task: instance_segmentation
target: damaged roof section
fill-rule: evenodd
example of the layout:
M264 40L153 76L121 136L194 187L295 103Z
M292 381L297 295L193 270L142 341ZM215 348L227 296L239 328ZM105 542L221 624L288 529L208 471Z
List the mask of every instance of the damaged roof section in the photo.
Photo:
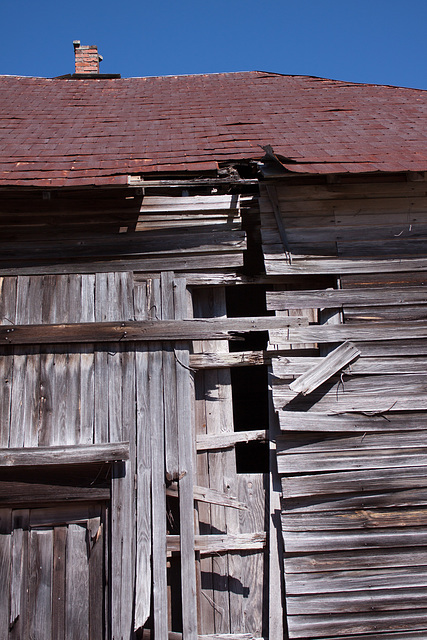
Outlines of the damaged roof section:
M127 176L156 172L197 172L216 171L223 163L263 159L265 145L272 144L286 171L298 173L354 173L376 171L423 171L427 169L427 91L386 86L366 85L301 76L291 76L262 72L243 72L207 75L117 79L65 80L5 76L0 78L0 185L61 186L127 184Z

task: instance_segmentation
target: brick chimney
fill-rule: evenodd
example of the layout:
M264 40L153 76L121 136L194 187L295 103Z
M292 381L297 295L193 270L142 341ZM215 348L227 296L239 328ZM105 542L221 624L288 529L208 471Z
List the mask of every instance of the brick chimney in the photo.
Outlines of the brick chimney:
M73 41L75 57L75 74L99 74L99 63L103 57L99 55L97 46L93 45L81 45L79 40Z

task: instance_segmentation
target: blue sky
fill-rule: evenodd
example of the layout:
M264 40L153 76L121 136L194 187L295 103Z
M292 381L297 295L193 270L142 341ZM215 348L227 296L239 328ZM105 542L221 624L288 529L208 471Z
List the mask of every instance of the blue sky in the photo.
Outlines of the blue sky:
M66 0L3 0L1 9L2 33L0 44L0 74L52 77L74 72L73 40L78 39L83 44L97 44L103 59L101 73L121 73L123 77L224 72L229 71L262 70L290 74L310 75L350 81L404 86L427 89L427 0L248 0L138 0L90 0L70 2Z

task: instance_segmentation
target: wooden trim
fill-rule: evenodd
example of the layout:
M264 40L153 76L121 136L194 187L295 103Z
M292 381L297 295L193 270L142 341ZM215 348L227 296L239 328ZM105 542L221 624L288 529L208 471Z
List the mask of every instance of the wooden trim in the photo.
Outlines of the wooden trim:
M19 344L45 344L143 341L186 340L215 339L229 340L232 332L238 333L245 332L262 331L290 327L299 327L308 325L307 318L297 317L250 317L246 318L216 318L176 320L157 320L117 322L106 322L30 325L0 325L0 345Z
M115 461L121 461L129 459L129 442L123 442L121 443L95 444L86 445L20 448L4 448L0 449L0 467L50 465L73 464Z

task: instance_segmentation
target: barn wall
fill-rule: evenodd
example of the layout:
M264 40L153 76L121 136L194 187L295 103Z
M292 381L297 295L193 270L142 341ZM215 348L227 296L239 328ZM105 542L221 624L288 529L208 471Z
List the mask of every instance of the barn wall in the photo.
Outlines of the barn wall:
M312 324L306 328L270 331L273 399L282 432L277 443L277 462L283 485L282 522L285 553L284 567L289 638L373 638L423 637L426 632L425 588L426 518L425 504L426 402L426 298L425 294L426 248L426 182L343 180L327 184L287 186L284 182L261 191L261 225L267 273L285 277L267 295L268 308L280 315L307 314ZM350 341L355 354L350 362L344 359L337 347ZM284 226L280 237L275 212Z

